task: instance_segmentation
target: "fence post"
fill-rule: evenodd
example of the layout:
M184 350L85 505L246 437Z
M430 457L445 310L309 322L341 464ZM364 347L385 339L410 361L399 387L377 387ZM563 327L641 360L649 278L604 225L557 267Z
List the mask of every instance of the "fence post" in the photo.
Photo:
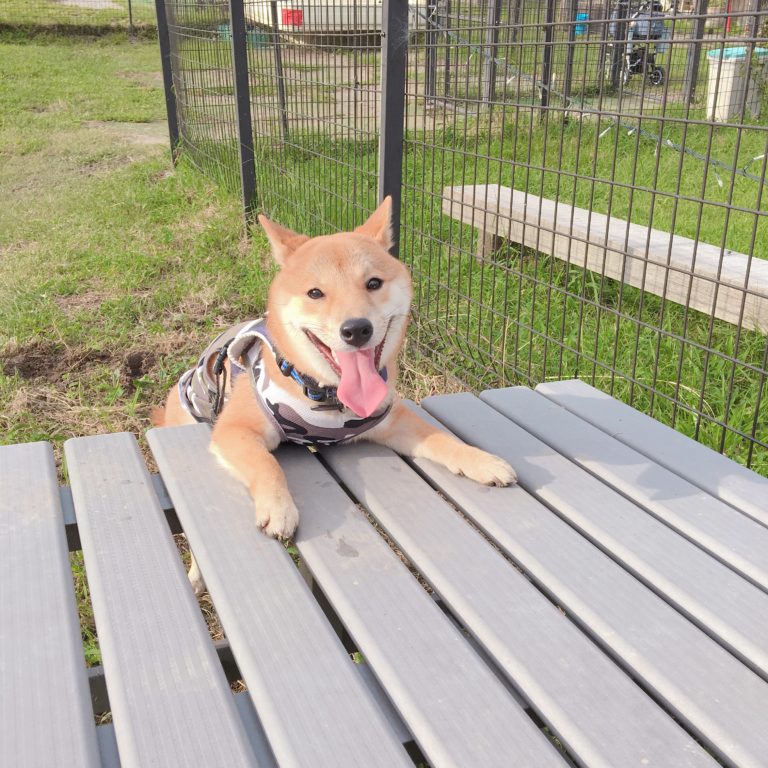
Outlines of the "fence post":
M289 135L286 94L285 91L284 76L280 35L277 10L277 0L271 0L270 5L273 36L273 48L275 59L276 75L278 94L278 101L280 113L282 140L287 142Z
M697 84L700 56L707 18L708 0L698 0L696 10L697 16L695 20L693 33L694 37L692 43L689 47L684 76L684 100L687 105L693 101Z
M542 119L544 116L546 107L548 106L551 86L552 74L552 61L556 0L547 0L547 4L544 31L544 44L542 56L542 75L541 95Z
M395 257L399 254L404 123L404 111L406 80L406 67L408 43L408 0L383 0L383 13L381 53L381 87L379 141L379 172L378 195L380 201L390 194L392 198L392 223L393 245L390 250Z
M449 98L451 90L451 52L452 48L450 40L451 8L451 0L444 0L444 7L445 13L444 18L444 22L440 25L443 30L443 34L445 42L444 75L444 97Z
M427 12L425 42L426 51L425 60L425 95L427 99L433 99L436 95L437 65L437 40L439 27L438 10L438 6L436 0L427 0L426 8Z
M490 105L496 98L495 88L496 84L499 28L501 12L501 0L489 0L486 21L487 28L485 38L485 58L484 76L482 86L482 100Z
M576 41L576 24L578 12L578 0L569 0L568 5L568 43L565 66L563 91L566 109L569 105L571 95L573 67Z
M509 22L509 40L514 43L518 41L518 29L520 25L521 11L521 6L524 0L509 0L508 6Z
M612 90L618 90L620 82L622 70L625 64L624 60L627 44L628 27L626 21L629 10L628 0L616 3L615 19L610 11L610 6L607 5L609 17L608 30L613 25L614 33L610 36L614 39L611 48L610 75L610 83Z
M253 210L256 204L255 163L249 84L246 28L242 0L229 0L230 21L237 120L242 195L246 224L250 223Z
M170 37L166 12L166 5L165 0L155 0L158 33L166 108L172 159L173 163L177 163L180 137L176 97L173 79Z
M129 35L133 35L135 30L134 29L132 9L132 0L128 0L128 11L129 31Z

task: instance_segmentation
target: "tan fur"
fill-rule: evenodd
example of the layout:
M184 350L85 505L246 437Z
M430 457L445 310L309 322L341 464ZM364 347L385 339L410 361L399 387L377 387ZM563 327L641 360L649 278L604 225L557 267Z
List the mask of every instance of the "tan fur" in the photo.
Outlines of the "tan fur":
M504 460L468 445L427 423L399 401L393 387L396 379L396 358L405 337L411 296L411 279L404 265L387 252L390 245L391 200L386 198L364 225L351 232L313 238L297 234L261 216L259 220L268 235L274 258L282 267L269 289L267 325L278 349L297 369L314 377L322 386L337 386L339 376L305 334L307 329L333 350L348 346L339 337L339 326L349 318L369 318L375 330L369 346L376 346L386 337L379 366L388 368L388 397L393 404L389 417L364 436L405 455L426 458L447 466L452 471L488 485L507 485L516 481L515 472ZM223 467L247 487L254 501L256 522L268 535L289 539L297 527L299 516L282 472L272 453L280 439L255 399L248 376L240 376L212 432L211 450ZM152 418L157 427L191 423L195 420L181 407L176 388L170 391L164 410L158 407ZM292 379L279 375L275 361L268 355L265 361L272 381L286 390L299 387ZM380 290L368 291L365 285L374 276L384 281ZM323 299L310 299L306 293L314 287L324 292ZM196 589L202 585L197 572Z

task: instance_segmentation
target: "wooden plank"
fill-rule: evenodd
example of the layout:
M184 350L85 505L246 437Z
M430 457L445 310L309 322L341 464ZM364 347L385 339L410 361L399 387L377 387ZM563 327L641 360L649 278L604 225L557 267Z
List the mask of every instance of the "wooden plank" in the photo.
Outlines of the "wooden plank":
M149 430L148 440L223 625L277 761L285 766L409 766L409 758L378 710L283 545L263 535L257 528L248 491L221 469L208 450L210 429L203 425Z
M412 737L371 671L369 665L362 663L355 663L355 669L363 681L368 691L381 710L400 743L412 741ZM96 666L88 668L88 677L92 707L95 713L108 712L110 708L103 667ZM242 680L242 675L234 657L228 639L214 640L214 647L229 684ZM251 728L246 729L258 759L265 747L253 739ZM235 701L242 715L243 705L236 696ZM263 744L267 744L265 736ZM258 728L262 730L259 722Z
M671 766L715 765L709 756L524 577L497 552L395 454L382 446L360 444L322 450L322 455L353 496L366 506L460 621L470 631L580 764L611 766L642 765ZM490 499L504 490L485 488Z
M768 591L768 530L731 507L630 448L546 398L524 386L483 394L483 399L512 418L515 422L571 460L611 486L763 589Z
M278 768L251 699L246 692L241 692L234 695L235 705L257 759L257 764L263 768ZM120 768L120 761L113 723L109 723L96 727L101 758L101 768Z
M477 655L425 590L421 587L322 465L308 451L283 449L277 453L302 516L296 541L300 554L404 720L431 766L544 766L565 767L559 755L502 684ZM354 446L354 455L364 448Z
M480 227L485 233L499 236L616 280L752 330L768 332L768 261L658 230L495 184L444 187L442 213L473 227Z
M498 412L469 394L440 398L428 398L423 402L425 409L464 438L480 439L485 431L492 430L504 438L502 455L512 463L524 489L549 506L663 597L692 619L764 677L768 677L768 595L583 470L572 463L509 419L498 419ZM456 411L466 410L467 418L458 420Z
M256 764L229 689L134 437L125 433L67 440L65 454L81 539L122 768L173 765L196 766L251 766Z
M693 441L684 435L581 381L572 380L538 385L537 391L568 410L712 495L735 507L768 527L768 478L762 477L702 444Z
M64 519L68 545L70 551L80 550L81 547L70 487L63 484L60 488L60 498ZM152 473L151 477L153 486L162 508L166 514L168 525L173 533L180 533L181 529L162 480L157 473Z
M239 692L233 697L236 708L256 758L256 764L262 768L278 768L252 701L247 692ZM96 727L101 758L102 768L120 768L119 754L113 724L110 723Z
M414 740L412 735L374 674L369 663L364 661L355 664L355 668L372 698L376 701L377 705L382 712L387 722L399 741L404 744Z
M768 732L763 725L768 707L768 684L743 664L537 500L518 486L488 493L486 489L425 459L412 462L429 481L477 524L540 587L646 688L660 698L666 706L727 764L761 767L768 752ZM472 437L483 447L496 452L505 450L505 436L495 430L486 430ZM465 424L474 430L472 415ZM463 424L460 414L454 414L458 424Z
M279 768L274 756L250 695L246 691L235 694L234 699L236 707L243 723L251 745L259 765L265 768Z
M85 665L52 449L48 443L37 443L0 447L0 678L0 766L26 767L64 765L94 767L100 764L96 734L88 690Z

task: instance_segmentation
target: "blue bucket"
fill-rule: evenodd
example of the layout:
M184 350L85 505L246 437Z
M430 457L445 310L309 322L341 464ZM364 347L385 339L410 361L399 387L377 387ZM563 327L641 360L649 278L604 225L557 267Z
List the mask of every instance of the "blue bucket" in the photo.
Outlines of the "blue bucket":
M583 36L587 31L587 24L576 24L575 29L575 36ZM576 22L586 21L590 18L588 13L576 13Z

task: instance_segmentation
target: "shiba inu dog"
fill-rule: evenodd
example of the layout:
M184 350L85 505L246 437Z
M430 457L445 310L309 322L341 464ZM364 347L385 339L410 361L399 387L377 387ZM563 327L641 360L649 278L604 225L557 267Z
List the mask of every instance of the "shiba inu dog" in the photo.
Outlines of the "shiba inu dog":
M394 389L397 376L396 359L406 333L412 292L410 276L405 266L388 252L391 245L391 200L387 197L365 223L351 232L309 238L286 229L262 216L258 219L267 234L274 258L281 268L270 287L266 318L237 326L217 339L203 354L197 367L187 372L152 418L158 427L205 421L212 422L211 449L221 464L249 489L254 502L256 524L268 535L285 539L293 536L300 517L273 451L281 441L328 444L364 438L388 446L400 454L430 459L480 483L501 486L516 482L515 470L502 459L470 446L427 423L398 399Z

